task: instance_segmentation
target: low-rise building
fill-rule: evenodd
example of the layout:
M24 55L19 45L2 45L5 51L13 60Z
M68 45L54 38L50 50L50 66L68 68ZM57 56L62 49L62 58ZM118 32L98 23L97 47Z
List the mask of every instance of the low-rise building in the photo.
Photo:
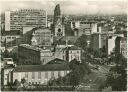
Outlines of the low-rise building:
M82 53L82 49L78 47L74 46L66 48L68 50L64 51L66 52L66 58L69 62L74 59L79 60L77 61L81 61Z
M30 45L26 44L22 44L18 46L18 54L19 64L45 64L49 61L53 59L53 51L52 53L51 48L42 48Z
M17 79L19 81L21 81L21 79L25 79L27 83L28 82L30 84L40 84L47 85L47 84L50 80L59 78L60 76L63 77L65 76L71 71L68 65L66 64L47 64L45 65L28 65L18 66L14 69L13 74L13 82Z

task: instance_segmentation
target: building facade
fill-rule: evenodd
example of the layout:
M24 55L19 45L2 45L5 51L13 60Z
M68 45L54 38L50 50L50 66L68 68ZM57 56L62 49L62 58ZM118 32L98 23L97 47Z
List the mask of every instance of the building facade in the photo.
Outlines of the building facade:
M89 35L90 35L97 32L98 31L97 28L97 23L93 22L85 21L74 21L72 22L71 23L71 27L74 31L75 36L81 36L82 34ZM74 29L79 29L77 30Z
M60 6L61 5L57 4L54 10L54 14L53 25L53 33L55 37L57 40L63 37L64 35L65 37L65 32L64 19L61 14Z
M9 32L4 32L4 34L2 34L1 39L1 46L8 47L17 46L19 42L20 37L21 37L19 32L17 31L18 32L14 31L7 31Z
M109 36L107 39L107 54L109 55L115 51L115 40L117 36Z
M15 30L19 30L22 31L22 27L35 27L42 26L47 27L47 12L43 10L35 9L22 9L20 10L10 11L6 11L5 14L5 31Z
M32 84L40 84L47 85L50 80L56 79L60 77L60 76L63 77L67 75L71 70L70 70L68 65L64 64L66 65L62 64L49 64L47 65L30 65L18 66L14 69L13 74L13 78L12 82L13 82L17 79L19 81L21 81L21 79L25 79L27 83Z
M18 56L19 62L19 64L27 65L34 64L45 64L51 60L53 59L53 52L52 54L51 49L43 48L38 47L26 44L21 44L20 46L19 44L18 50L18 54L19 58Z
M127 57L127 38L126 37L122 37L120 41L120 52L126 59Z
M51 32L52 31L47 28L40 28L36 30L34 30L34 31L32 35L33 35L32 39L31 40L31 44L34 45L48 46L52 46L51 45L53 42L53 38Z
M105 47L106 49L107 45L106 47L107 43L107 34L105 33L95 33L91 35L91 38L90 45L93 50L99 50L101 48Z
M12 77L11 72L13 71L14 67L12 66L6 66L8 65L4 66L5 67L1 69L1 80L2 78L1 83L3 85L8 85L8 83L11 83Z

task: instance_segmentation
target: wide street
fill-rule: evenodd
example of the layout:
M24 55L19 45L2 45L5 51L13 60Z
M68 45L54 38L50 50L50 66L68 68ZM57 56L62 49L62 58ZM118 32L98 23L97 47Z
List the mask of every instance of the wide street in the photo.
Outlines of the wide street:
M90 90L98 92L100 91L99 88L102 84L103 85L106 79L106 74L109 70L110 67L108 67L104 65L97 65L99 67L97 69L91 68L91 73L88 75L86 75L84 80L76 90L85 90L85 91L87 90L92 91ZM96 66L96 64L91 64L90 67L95 66Z

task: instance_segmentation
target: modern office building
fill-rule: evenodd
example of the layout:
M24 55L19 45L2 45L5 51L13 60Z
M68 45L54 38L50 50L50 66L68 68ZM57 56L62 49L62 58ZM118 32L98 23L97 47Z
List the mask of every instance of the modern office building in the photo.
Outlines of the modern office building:
M47 12L41 9L40 10L38 9L22 9L20 10L10 11L6 11L5 14L5 31L15 30L19 30L22 31L23 27L34 27L32 28L40 26L47 27Z

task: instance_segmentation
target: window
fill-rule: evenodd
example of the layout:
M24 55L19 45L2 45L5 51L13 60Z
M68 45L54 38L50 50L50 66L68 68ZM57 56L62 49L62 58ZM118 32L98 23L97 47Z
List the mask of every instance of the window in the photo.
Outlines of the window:
M79 51L76 52L79 53Z
M63 61L65 58L65 56L63 56Z
M32 79L36 78L35 77L35 72L32 72Z
M51 74L51 78L54 78L54 71L52 71Z
M71 56L71 61L72 59L72 54Z
M16 37L12 37L12 39L16 39Z
M25 72L25 78L28 78L28 74L29 73Z
M79 61L79 57L78 55L78 59Z
M64 75L68 74L67 73L67 71L64 71Z
M38 72L38 79L41 79L41 72Z
M58 76L61 76L61 71L58 71Z
M59 27L58 32L61 32L61 29Z
M45 72L45 78L48 78L48 72Z
M7 37L7 39L11 39L11 37Z
M31 85L31 82L29 82L29 85Z

